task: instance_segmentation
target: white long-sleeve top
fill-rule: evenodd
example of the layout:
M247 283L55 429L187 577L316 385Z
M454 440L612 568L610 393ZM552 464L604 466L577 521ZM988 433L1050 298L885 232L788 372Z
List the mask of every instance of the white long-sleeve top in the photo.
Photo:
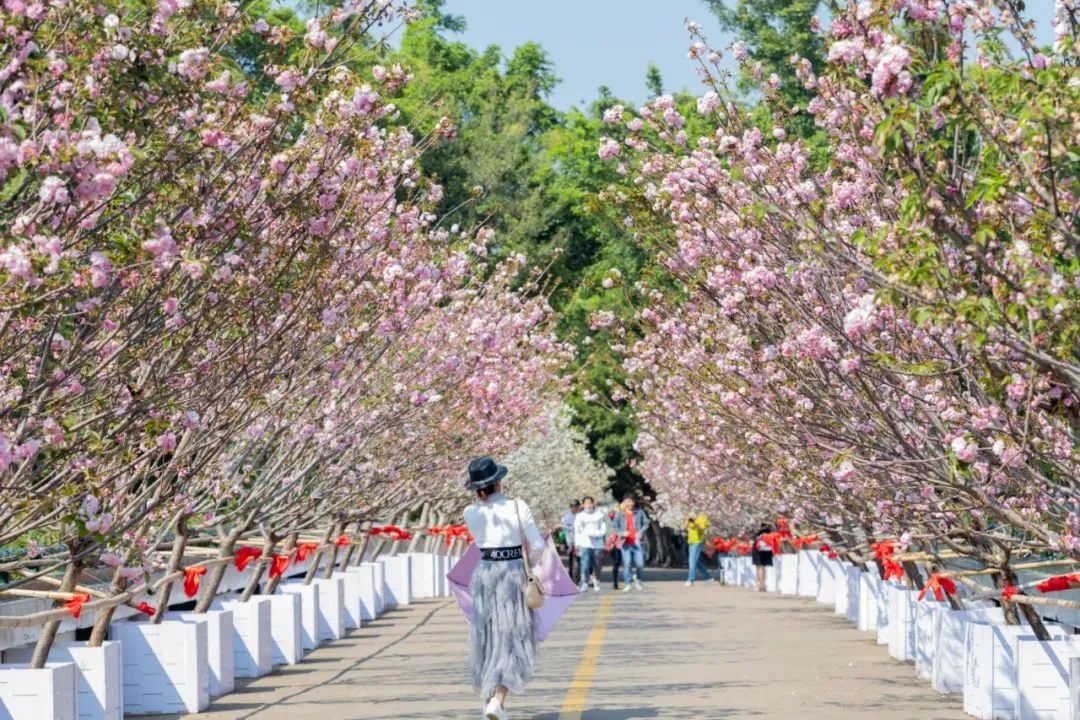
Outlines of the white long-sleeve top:
M520 500L512 500L501 493L496 493L483 500L479 500L464 511L464 520L478 548L500 548L520 546L524 544L520 527L524 528L529 547L530 557L534 559L543 550L544 540L534 521L532 511L525 502ZM520 526L517 513L520 512Z
M603 549L608 530L608 520L606 514L594 508L592 512L581 511L575 516L574 527L574 543L579 548Z

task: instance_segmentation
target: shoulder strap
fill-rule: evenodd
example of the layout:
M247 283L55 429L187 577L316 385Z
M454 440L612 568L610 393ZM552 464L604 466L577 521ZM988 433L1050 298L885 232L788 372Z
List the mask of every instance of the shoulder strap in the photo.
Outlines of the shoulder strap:
M521 518L519 501L516 497L513 501L518 521L519 529L521 536L523 550L524 554L523 561L527 578L531 580L533 576L530 565L530 555L528 542L524 527Z

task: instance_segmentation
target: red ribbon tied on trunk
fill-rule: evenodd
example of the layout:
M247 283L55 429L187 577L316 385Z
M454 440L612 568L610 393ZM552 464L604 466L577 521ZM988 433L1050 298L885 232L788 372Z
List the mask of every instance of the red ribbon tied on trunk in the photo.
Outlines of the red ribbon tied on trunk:
M759 541L763 541L769 545L774 554L780 554L780 544L782 537L779 532L773 532L771 533L766 533L760 536Z
M64 604L64 608L70 612L74 618L78 619L81 613L82 605L86 602L90 600L90 595L83 593L76 593L74 598Z
M318 546L316 543L301 543L296 549L295 562L302 562L306 560L313 551L317 550Z
M350 545L351 541L348 536L343 534L344 535L339 536L335 542L336 546L341 547Z
M372 527L369 531L369 536L380 536L383 532L383 527Z
M875 552L876 559L883 560L886 558L893 555L895 551L895 544L890 540L873 543L871 547Z
M152 617L156 614L156 609L151 606L146 602L142 601L135 606L135 610L136 609L145 614Z
M792 533L790 530L789 521L785 518L781 517L776 520L778 531L778 533L782 539L792 538Z
M440 526L434 526L429 528L427 532L429 536L437 536L443 534L443 528Z
M278 577L282 577L284 573L287 569L289 564L289 556L275 553L271 558L270 568L268 573L271 578Z
M884 580L887 581L894 577L899 581L904 580L904 571L902 565L897 561L891 557L887 557L882 560L884 568Z
M829 544L821 543L818 548L819 552L826 553L830 552L832 549Z
M830 551L827 556L829 560L834 560L838 558L838 554L836 552Z
M1005 600L1009 600L1016 595L1018 595L1020 592L1019 588L1015 586L1010 584L1006 584L1002 590L1001 597Z
M243 572L252 560L258 558L261 554L261 550L251 547L244 546L239 548L236 552L234 558L234 565L238 571Z
M923 600L928 591L932 591L938 601L943 601L945 594L951 595L955 595L956 591L956 585L952 580L937 573L932 573L928 582L921 591L918 596L919 601Z
M820 538L816 535L811 536L794 538L789 541L792 546L797 550L800 550L809 545L818 542Z
M1080 586L1080 574L1073 574L1055 576L1047 579L1037 585L1037 589L1043 593L1055 592L1068 590L1073 588L1075 584Z
M185 595L189 598L194 597L198 592L200 585L200 578L207 573L207 567L190 567L184 569L184 589Z

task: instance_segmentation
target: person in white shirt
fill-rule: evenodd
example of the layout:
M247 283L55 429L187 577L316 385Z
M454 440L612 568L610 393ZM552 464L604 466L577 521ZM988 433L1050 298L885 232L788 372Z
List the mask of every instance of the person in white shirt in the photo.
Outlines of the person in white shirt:
M576 515L574 525L574 540L579 551L581 566L581 579L580 590L587 590L590 578L595 592L600 592L599 580L592 574L594 569L599 570L599 564L600 552L605 548L605 542L608 532L608 519L606 514L596 509L594 498L586 496L583 500L583 509Z
M530 561L539 560L544 548L544 540L535 524L531 510L524 502L506 497L502 492L502 482L508 470L486 456L471 462L466 488L476 493L478 500L464 512L464 521L482 555L469 584L473 605L470 625L468 665L473 686L485 700L484 715L485 720L508 720L504 707L508 693L521 694L532 677L537 656L536 625L535 615L525 602L525 543Z

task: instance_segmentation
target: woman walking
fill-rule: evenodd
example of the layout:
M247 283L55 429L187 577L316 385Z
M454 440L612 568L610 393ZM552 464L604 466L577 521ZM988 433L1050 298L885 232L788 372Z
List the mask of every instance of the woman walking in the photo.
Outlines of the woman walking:
M522 694L528 681L532 678L537 655L536 620L525 599L526 573L526 551L535 560L543 551L544 541L534 522L532 512L524 502L507 498L502 491L502 482L508 470L486 456L471 462L466 488L476 493L477 501L464 512L464 520L482 556L471 579L472 615L470 626L468 666L473 686L485 700L484 720L508 720L504 707L508 693Z
M766 568L773 566L774 549L771 540L772 527L763 521L753 536L752 563L756 567L757 592L766 592Z

